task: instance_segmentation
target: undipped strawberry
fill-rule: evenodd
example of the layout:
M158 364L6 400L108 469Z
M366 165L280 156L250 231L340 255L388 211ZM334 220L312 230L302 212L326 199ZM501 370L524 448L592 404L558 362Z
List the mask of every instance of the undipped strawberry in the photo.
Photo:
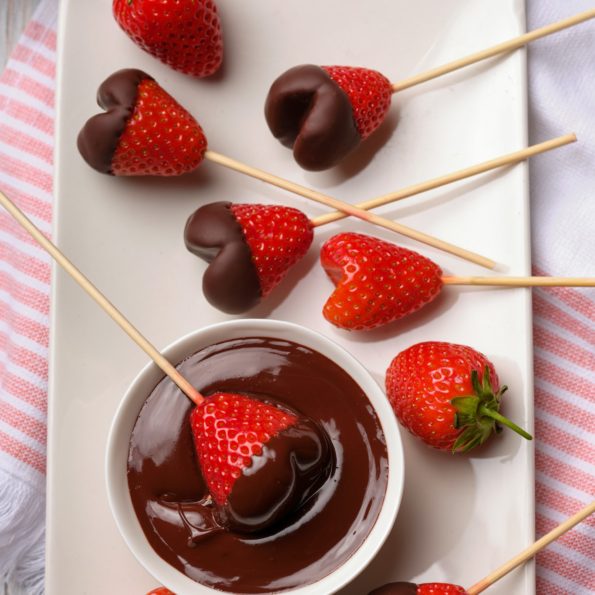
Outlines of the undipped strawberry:
M159 587L154 589L147 593L147 595L175 595L175 593L164 587Z
M442 288L441 269L430 260L417 253L373 237L352 233L344 233L331 237L321 248L321 264L336 287L324 306L323 313L328 321L341 328L351 330L369 330L396 320L417 310L435 298Z
M100 172L120 176L140 176L144 175L173 176L193 171L202 161L207 147L207 140L199 124L190 114L149 75L139 70L127 69L116 72L103 82L98 91L98 104L107 111L94 116L88 120L78 136L78 149L87 163Z
M113 11L115 19L132 40L140 47L174 69L196 77L206 77L216 72L221 64L223 56L223 46L220 21L216 5L212 0L113 0Z
M400 423L427 444L441 450L456 452L466 452L483 443L496 431L500 430L499 424L506 425L527 439L531 439L530 435L499 413L501 398L507 387L501 387L493 364L482 354L467 346L441 342L424 342L412 346L397 355L390 364L386 376L386 386L387 396Z

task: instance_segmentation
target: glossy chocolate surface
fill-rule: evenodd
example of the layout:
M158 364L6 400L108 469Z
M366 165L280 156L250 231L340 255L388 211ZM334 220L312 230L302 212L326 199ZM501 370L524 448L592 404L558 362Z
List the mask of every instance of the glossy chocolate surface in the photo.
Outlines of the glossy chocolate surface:
M417 591L417 585L413 583L405 582L395 582L393 583L386 584L370 592L369 595L416 595Z
M321 354L291 342L262 338L248 338L224 342L202 350L182 363L179 369L206 395L219 391L242 393L266 400L276 401L315 421L330 438L335 457L329 476L313 496L307 497L298 510L264 531L248 534L223 529L217 512L213 509L198 470L188 418L192 405L169 380L163 380L148 398L140 414L131 437L128 470L128 482L134 508L149 543L162 558L196 581L224 591L239 593L260 593L285 590L317 581L338 567L354 553L373 527L383 501L388 475L386 446L379 422L368 400L357 384L341 369ZM312 460L319 458L317 438L309 436L306 451L314 447ZM254 494L260 481L255 476L244 483L248 493ZM268 443L273 450L286 443L280 435ZM243 507L248 500L239 490L238 501ZM236 501L235 514L244 514Z
M113 74L104 81L99 88L97 96L97 104L106 111L90 118L80 132L77 141L78 150L89 165L101 173L112 174L112 159L117 147L118 142L128 121L133 113L138 93L139 84L144 80L153 78L144 72L136 69L123 69Z
M230 202L216 202L202 206L191 215L187 221L184 233L185 244L188 250L210 264L203 275L203 292L210 304L224 312L234 314L245 312L258 304L262 295L258 274L242 229L232 212Z
M302 65L290 69L280 76L270 88L265 105L265 118L272 133L282 144L293 149L294 158L303 169L317 171L327 169L337 164L360 143L361 139L354 118L352 106L346 94L329 76L321 67L312 65Z

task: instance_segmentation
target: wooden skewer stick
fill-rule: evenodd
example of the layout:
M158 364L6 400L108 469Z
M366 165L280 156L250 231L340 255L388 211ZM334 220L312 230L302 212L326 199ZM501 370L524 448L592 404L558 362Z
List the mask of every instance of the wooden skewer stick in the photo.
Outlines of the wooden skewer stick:
M489 269L495 268L497 263L492 260L475 253L414 229L366 211L353 205L284 179L240 162L210 150L206 150L205 158L236 171L325 205L367 222L390 230L482 266Z
M128 335L155 363L196 405L200 405L205 398L192 385L125 317L57 247L48 239L42 233L8 197L0 191L0 202L12 216L40 245L82 288Z
M392 84L393 93L404 90L417 85L500 54L513 51L535 40L579 24L588 20L595 18L595 9L590 9L574 16L529 32L517 37L470 55L435 68L423 73L415 75Z
M558 538L579 523L595 512L595 500L593 502L555 528L538 540L532 545L519 554L486 577L466 590L467 595L477 595L517 567L536 555L540 550Z
M487 286L528 287L595 287L595 278L579 277L555 277L539 276L517 277L467 277L445 276L441 278L445 285L464 285Z
M368 210L407 198L446 185L498 168L518 163L536 155L552 150L577 141L576 135L572 133L531 146L524 149L453 172L449 174L434 178L425 182L409 186L398 191L377 197L364 202L358 203L355 206L361 209ZM348 217L344 212L335 211L312 219L313 226L319 226Z

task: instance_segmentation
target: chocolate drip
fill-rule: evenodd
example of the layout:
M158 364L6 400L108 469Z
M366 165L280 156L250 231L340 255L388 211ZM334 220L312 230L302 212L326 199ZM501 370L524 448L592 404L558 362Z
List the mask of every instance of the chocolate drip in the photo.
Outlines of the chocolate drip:
M361 138L356 125L351 104L347 95L329 76L322 68L312 65L302 65L290 69L276 79L269 91L265 105L265 118L272 133L284 145L293 149L294 157L300 166L308 170L318 171L326 169L337 164L360 143Z
M90 118L79 133L77 144L79 152L88 164L99 172L113 175L112 168L112 160L120 138L128 121L133 113L138 94L138 87L143 80L152 79L149 75L142 71L135 69L123 69L113 74L102 83L98 90L97 101L98 105L106 111Z
M382 586L370 592L369 595L416 595L417 591L417 585L413 583L405 582L394 582Z
M243 230L230 209L231 202L216 202L202 206L189 217L184 231L185 245L189 251L209 263L203 277L203 292L210 304L226 313L235 314L245 312L258 304L262 295L257 271L252 259L252 254L244 236Z
M301 419L297 425L287 429L269 441L263 449L262 455L252 457L252 463L235 483L227 502L221 512L223 523L233 530L252 533L268 529L288 517L302 515L304 507L333 472L335 464L335 457L331 442L325 431L310 420Z

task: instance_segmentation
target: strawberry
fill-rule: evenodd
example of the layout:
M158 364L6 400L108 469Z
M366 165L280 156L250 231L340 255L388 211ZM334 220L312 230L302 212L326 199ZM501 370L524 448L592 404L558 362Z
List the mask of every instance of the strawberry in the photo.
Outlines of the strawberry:
M207 488L216 503L221 507L225 504L233 488L235 481L242 475L242 471L251 465L251 456L262 454L264 445L282 431L298 423L298 417L277 407L246 396L228 393L215 393L193 409L190 420L197 456Z
M119 25L138 46L174 69L196 77L206 77L216 72L220 67L223 56L223 47L220 21L216 5L212 0L113 0L113 14Z
M482 354L467 346L440 342L427 342L414 345L397 355L390 364L386 376L386 386L387 396L400 423L427 444L437 449L454 452L466 452L483 443L496 431L501 431L498 422L509 427L527 439L531 439L530 435L499 413L501 396L507 390L506 386L501 387L493 364Z
M266 297L275 286L280 283L287 273L307 252L313 240L313 230L311 222L305 214L295 208L270 205L233 204L230 209L241 227L252 254L252 260L256 268L260 282L262 297Z
M234 204L227 202L215 202L200 207L188 218L184 233L185 243L188 250L210 264L203 275L203 292L208 302L222 311L235 314L244 312L254 307L279 283L289 270L307 251L313 239L313 232L310 220L299 210L288 207L266 205Z
M164 587L160 587L154 589L147 593L147 595L175 595L175 593Z
M322 66L322 68L330 77L347 95L351 104L356 125L362 140L366 139L370 135L381 125L391 104L392 94L391 82L379 72L367 68L338 66Z
M413 583L405 582L394 582L382 586L369 593L369 595L466 595L466 591L461 587L456 585L444 583L426 583L417 585Z
M351 330L369 330L396 320L417 310L435 298L442 288L441 269L430 260L412 251L379 239L355 233L343 233L330 238L321 249L321 264L330 278L337 287L324 306L323 313L328 321L341 328Z
M466 590L462 587L453 584L443 583L425 583L423 584L419 584L417 588L417 595L466 595Z
M139 70L129 69L116 72L101 84L98 94L98 104L107 111L90 118L79 134L78 147L84 159L99 172L121 176L133 176L146 175L169 176L179 175L192 171L202 162L207 146L207 140L200 126L194 118L150 76Z

